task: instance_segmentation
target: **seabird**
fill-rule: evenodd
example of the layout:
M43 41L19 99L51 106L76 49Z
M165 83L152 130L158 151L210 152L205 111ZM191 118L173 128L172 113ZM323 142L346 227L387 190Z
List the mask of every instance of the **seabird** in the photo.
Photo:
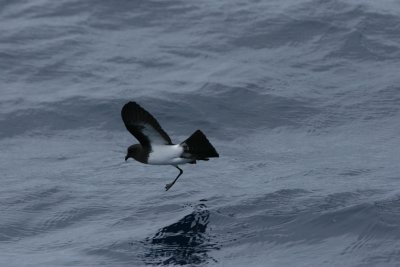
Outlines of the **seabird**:
M152 115L135 102L129 102L123 106L121 113L122 119L128 131L138 140L140 144L131 145L127 150L125 161L131 158L144 164L157 165L172 165L180 171L176 178L165 186L165 189L168 190L174 185L178 178L182 175L183 171L178 165L187 164L185 163L195 164L197 160L202 160L206 161L213 157L219 157L219 155L203 133L199 130L195 131L188 139L179 144L173 144L171 139Z

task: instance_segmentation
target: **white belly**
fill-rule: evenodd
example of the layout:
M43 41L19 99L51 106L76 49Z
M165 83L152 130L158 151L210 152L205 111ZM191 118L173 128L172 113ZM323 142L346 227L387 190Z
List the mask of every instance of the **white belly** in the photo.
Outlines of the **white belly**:
M179 144L177 145L158 145L152 146L152 151L149 155L148 162L147 161L148 164L157 165L175 165L182 164L186 163L190 161L189 159L180 158L181 155L183 151L183 149Z

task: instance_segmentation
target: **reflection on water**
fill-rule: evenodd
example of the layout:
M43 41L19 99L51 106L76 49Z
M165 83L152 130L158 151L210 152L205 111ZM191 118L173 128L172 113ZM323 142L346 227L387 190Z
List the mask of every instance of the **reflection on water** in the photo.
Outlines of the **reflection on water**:
M146 255L146 263L151 264L167 265L172 264L176 265L195 264L205 263L211 261L216 261L206 254L210 250L219 248L216 244L211 242L211 238L207 230L210 214L205 205L203 204L197 206L195 211L179 220L179 221L161 229L152 237L145 240L150 246L150 251Z

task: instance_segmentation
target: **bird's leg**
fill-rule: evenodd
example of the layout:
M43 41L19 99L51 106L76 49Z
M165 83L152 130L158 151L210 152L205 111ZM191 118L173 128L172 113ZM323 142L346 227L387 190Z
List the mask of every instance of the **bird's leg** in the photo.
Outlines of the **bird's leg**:
M167 192L173 185L174 185L178 178L182 175L183 171L183 170L178 167L178 166L174 166L179 170L179 173L176 178L175 178L173 182L166 184L165 188Z

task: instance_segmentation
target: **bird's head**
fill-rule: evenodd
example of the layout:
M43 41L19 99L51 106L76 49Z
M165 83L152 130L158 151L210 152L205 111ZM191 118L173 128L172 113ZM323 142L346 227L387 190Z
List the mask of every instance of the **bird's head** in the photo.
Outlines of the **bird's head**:
M132 146L128 147L126 157L125 155L125 160L126 162L129 158L133 158L136 159L140 152L141 148L142 147L138 144L134 144L136 145L130 145Z

